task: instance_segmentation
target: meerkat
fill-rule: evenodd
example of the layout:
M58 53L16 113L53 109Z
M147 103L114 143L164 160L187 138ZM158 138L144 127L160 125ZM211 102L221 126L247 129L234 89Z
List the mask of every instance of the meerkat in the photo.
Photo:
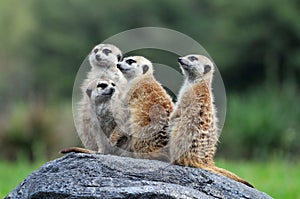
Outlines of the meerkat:
M115 84L112 80L100 79L95 79L87 86L86 94L90 100L85 103L81 105L85 108L83 108L82 117L83 121L83 125L81 131L86 133L89 137L85 136L84 138L88 140L82 140L87 144L91 139L96 143L94 148L90 149L86 149L75 147L70 148L62 151L62 153L75 152L108 154L121 155L122 149L127 149L126 145L128 142L128 138L124 133L123 135L118 127L116 119L121 110L117 110L115 104L120 104L119 92Z
M78 128L77 127L77 132L84 147L90 150L98 151L97 141L90 132L84 131L84 126L89 125L84 122L88 122L84 118L84 113L88 111L84 109L89 106L85 106L90 103L89 97L85 94L88 87L90 83L96 79L103 78L112 80L116 85L119 91L123 91L126 84L126 80L116 66L116 65L122 58L122 53L120 49L115 46L111 44L98 44L93 48L88 57L91 66L91 70L87 74L87 78L83 82L81 88L83 96L79 104L78 109L78 114L76 119Z
M168 125L168 121L169 115L173 110L174 105L170 97L159 82L155 78L153 74L153 65L149 60L141 56L132 56L123 59L123 61L119 62L117 66L123 74L127 81L126 90L124 94L124 100L130 113L129 117L130 129L127 131L130 132L131 140L130 144L136 158L156 159L164 161L168 161L168 155L164 147L168 144L169 136L166 129Z
M111 44L98 44L93 48L88 57L89 63L91 67L91 70L87 73L87 77L84 81L81 87L83 93L85 92L89 83L95 79L102 78L110 79L114 81L118 86L126 84L126 82L121 72L117 69L116 64L120 61L121 61L123 55L122 54L121 50L117 47Z
M182 87L179 92L178 100L173 111L170 116L169 128L168 130L170 135L169 146L169 151L171 162L178 165L200 168L228 177L234 180L245 184L253 188L251 184L232 173L224 169L216 167L214 161L214 157L218 140L218 129L217 124L218 120L216 116L216 109L214 105L214 98L212 90L212 82L214 70L214 64L205 56L192 54L184 57L179 57L178 61L181 67L185 79Z

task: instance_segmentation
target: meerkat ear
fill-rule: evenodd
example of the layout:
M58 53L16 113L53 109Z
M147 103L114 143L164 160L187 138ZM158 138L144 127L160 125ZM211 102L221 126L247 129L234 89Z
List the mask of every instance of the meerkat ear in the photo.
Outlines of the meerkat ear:
M142 66L143 70L143 74L144 74L149 70L149 66L148 65L144 65Z
M204 74L205 74L211 71L211 66L209 65L204 65Z
M87 88L86 93L88 96L89 97L91 97L92 89L91 88Z

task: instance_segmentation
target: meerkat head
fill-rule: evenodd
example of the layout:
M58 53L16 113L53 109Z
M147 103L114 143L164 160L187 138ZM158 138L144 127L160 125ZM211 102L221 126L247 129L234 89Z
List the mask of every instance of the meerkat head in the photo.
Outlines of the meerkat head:
M198 55L192 54L193 55L188 55L183 57L179 57L178 60L184 75L187 80L191 82L194 82L199 80L202 79L210 81L212 77L214 70L214 65L212 61L208 58L202 55Z
M146 74L153 74L153 68L152 64L149 60L144 57L140 56L130 56L132 57L127 57L122 60L124 61L119 62L117 65L118 69L122 72L124 76L127 80L131 80L135 78L136 77Z
M119 48L111 44L99 44L94 47L89 55L89 61L91 66L94 67L109 66L118 62L121 61L122 57L122 53Z
M99 79L95 79L97 80L93 80L89 85L86 91L86 93L93 102L98 103L105 102L112 98L112 97L115 93L117 91L115 83L111 80Z

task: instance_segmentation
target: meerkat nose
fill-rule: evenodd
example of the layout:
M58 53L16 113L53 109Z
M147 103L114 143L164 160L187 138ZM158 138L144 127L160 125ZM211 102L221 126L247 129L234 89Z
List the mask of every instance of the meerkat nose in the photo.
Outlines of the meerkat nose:
M98 55L95 55L95 59L98 61L100 61L100 55L96 54Z
M118 63L116 65L119 70L121 66L121 65L122 64Z
M112 95L115 91L115 88L110 88L110 92Z
M184 62L182 57L178 57L178 63L181 63L179 64L184 65Z
M105 94L108 95L113 95L115 91L115 88L109 88L106 92L105 90Z

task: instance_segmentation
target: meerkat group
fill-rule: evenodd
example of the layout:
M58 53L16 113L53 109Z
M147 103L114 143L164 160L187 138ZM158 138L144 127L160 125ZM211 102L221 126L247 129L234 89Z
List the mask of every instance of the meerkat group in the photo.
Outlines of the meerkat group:
M83 96L79 106L79 125L78 134L85 148L73 147L62 151L62 153L75 152L109 154L139 158L155 159L170 162L177 165L201 168L217 174L225 176L252 187L247 181L224 169L215 166L214 157L218 140L218 120L214 103L214 97L212 89L212 84L215 68L213 63L207 56L193 54L177 58L184 77L184 82L179 92L177 104L173 103L171 98L153 75L154 70L151 61L141 56L125 57L122 61L122 53L116 46L109 44L99 44L93 48L89 56L89 61L91 69L83 83L81 88Z

